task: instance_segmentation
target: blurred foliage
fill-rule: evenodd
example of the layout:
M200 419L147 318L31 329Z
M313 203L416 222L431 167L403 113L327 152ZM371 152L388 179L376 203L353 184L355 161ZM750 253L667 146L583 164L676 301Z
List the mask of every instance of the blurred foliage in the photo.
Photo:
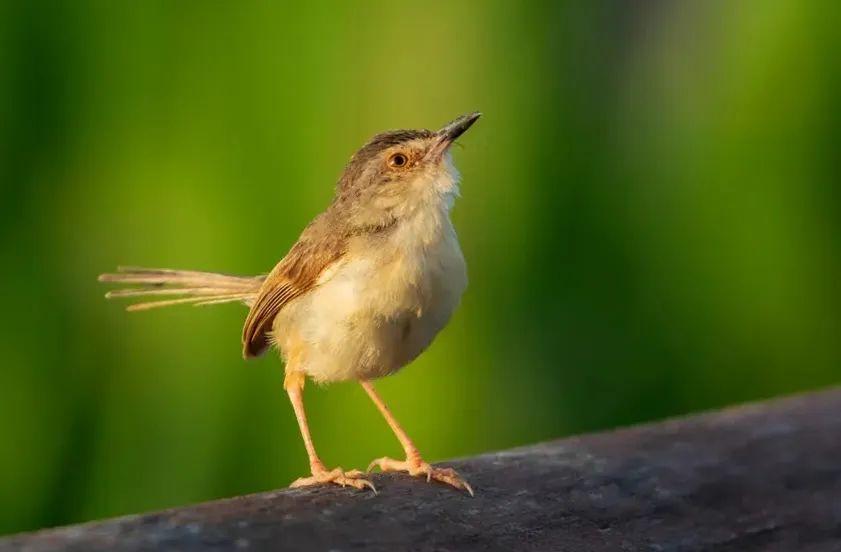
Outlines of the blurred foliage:
M345 159L373 133L393 127L433 127L474 108L485 113L455 154L465 182L454 216L470 268L471 285L453 322L421 359L379 387L429 460L465 455L836 383L841 379L841 156L841 55L837 4L794 0L663 2L435 2L416 9L394 2L316 2L290 7L278 2L78 2L0 2L0 260L3 296L0 331L0 532L11 532L280 487L307 470L306 457L282 388L282 366L274 354L247 364L240 359L239 334L245 308L177 309L129 315L104 299L96 275L121 263L259 274L273 267L309 219L326 205ZM363 468L373 456L400 454L398 444L356 384L306 388L316 444L327 464Z

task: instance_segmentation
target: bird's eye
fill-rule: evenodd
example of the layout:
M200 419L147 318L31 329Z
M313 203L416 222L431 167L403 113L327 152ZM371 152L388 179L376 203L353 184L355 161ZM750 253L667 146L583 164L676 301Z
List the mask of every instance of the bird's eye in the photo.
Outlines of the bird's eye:
M402 153L394 153L388 160L389 166L396 168L404 167L407 163L408 159L406 155Z

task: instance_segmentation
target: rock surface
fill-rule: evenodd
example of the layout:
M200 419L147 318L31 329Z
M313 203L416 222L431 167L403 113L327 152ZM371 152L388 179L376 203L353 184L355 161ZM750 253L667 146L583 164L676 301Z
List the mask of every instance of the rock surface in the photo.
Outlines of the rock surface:
M0 551L28 550L117 551L152 550L208 551L219 550L536 550L589 551L646 550L654 551L751 550L822 551L841 550L841 390L832 390L621 430L572 438L451 462L475 486L475 499L439 485L389 474L373 476L380 494L335 488L281 490L170 510L9 537L0 540Z

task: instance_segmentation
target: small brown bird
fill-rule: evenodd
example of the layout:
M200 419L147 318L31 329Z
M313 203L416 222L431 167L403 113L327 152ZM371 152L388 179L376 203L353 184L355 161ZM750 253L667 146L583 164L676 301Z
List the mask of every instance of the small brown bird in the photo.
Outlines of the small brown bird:
M449 213L458 194L459 175L450 158L450 145L481 116L478 112L456 118L439 130L398 130L379 133L352 156L339 180L332 204L306 227L292 248L267 276L243 277L203 272L163 269L119 268L117 273L100 275L99 281L139 285L143 287L109 292L106 298L169 295L178 297L131 305L127 310L140 310L179 304L206 305L239 301L250 307L241 336L244 358L260 356L271 344L278 348L286 364L284 386L292 403L309 459L311 475L292 482L292 487L331 483L376 490L360 470L327 469L317 454L307 425L302 394L307 375L319 383L358 380L384 417L405 450L405 461L385 457L374 460L368 469L378 466L382 471L400 471L448 484L473 494L471 487L454 469L429 466L376 391L371 380L394 373L417 357L449 321L467 285L466 266Z

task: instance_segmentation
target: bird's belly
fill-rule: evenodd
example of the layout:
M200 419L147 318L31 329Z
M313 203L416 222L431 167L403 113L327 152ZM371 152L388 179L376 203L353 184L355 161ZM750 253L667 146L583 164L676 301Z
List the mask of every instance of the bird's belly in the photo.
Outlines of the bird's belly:
M289 305L289 312L277 320L275 326L278 342L284 350L284 333L290 335L301 351L300 369L318 381L337 381L349 379L372 379L393 373L413 360L431 343L437 333L447 324L467 284L465 264L457 242L445 243L419 252L405 251L387 258L352 259L344 263L327 281L307 295Z

